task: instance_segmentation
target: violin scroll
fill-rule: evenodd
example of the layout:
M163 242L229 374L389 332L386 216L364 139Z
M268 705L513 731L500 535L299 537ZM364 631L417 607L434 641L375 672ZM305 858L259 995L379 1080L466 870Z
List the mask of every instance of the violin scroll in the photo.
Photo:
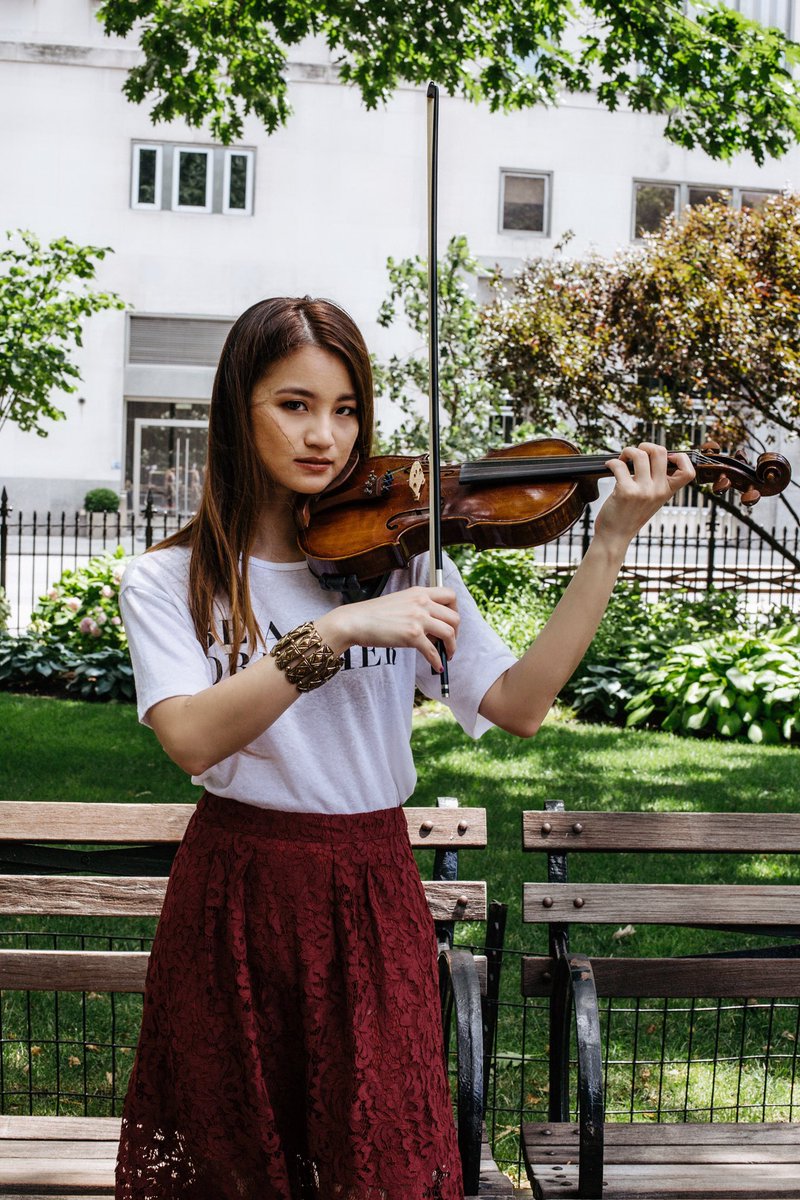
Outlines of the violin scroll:
M755 467L748 463L745 455L739 450L733 455L722 454L718 443L711 441L704 444L698 452L691 452L690 457L695 465L698 484L712 483L712 492L717 495L734 488L741 493L741 502L750 508L763 496L773 496L783 491L791 480L791 466L783 456L775 453L764 453L758 457Z

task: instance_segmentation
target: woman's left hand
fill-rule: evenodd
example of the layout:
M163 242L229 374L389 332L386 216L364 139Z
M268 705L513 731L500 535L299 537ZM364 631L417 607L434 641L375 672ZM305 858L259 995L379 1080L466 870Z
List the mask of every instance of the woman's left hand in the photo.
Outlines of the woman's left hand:
M606 465L615 477L615 487L599 511L595 523L595 536L626 546L667 500L695 477L695 471L686 453L668 454L666 447L643 441L638 447L626 447L617 458L608 460ZM667 462L675 464L674 473L667 475ZM625 464L633 463L633 475Z

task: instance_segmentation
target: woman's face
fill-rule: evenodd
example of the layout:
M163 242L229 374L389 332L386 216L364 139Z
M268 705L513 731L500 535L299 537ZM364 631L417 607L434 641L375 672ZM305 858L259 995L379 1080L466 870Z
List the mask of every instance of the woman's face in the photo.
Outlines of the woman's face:
M278 487L297 493L318 494L344 469L360 430L357 399L347 368L337 356L322 348L306 346L281 359L268 370L254 388L251 405L252 432L260 458Z

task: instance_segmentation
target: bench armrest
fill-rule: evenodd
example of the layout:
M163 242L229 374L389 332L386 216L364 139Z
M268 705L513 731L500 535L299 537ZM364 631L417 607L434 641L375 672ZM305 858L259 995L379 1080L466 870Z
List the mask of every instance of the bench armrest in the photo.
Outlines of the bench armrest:
M560 1054L565 1057L564 1063L555 1063L555 1070L565 1073L568 1069L571 1018L574 1014L578 1069L578 1096L580 1149L578 1193L580 1197L602 1196L604 1117L602 1060L598 1003L593 971L589 959L582 955L569 953L556 959L552 1002L554 1011L555 1024L560 1025Z
M439 952L439 977L446 1067L452 1020L454 1014L457 1060L457 1113L458 1141L466 1196L477 1195L479 1190L483 1113L483 1038L480 985L476 966L472 955L467 949L443 947Z

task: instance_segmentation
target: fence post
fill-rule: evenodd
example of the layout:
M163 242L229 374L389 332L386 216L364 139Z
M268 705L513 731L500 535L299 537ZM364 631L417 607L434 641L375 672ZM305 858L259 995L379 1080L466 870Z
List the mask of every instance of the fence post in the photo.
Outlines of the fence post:
M7 548L8 526L7 517L12 510L8 505L7 489L3 487L0 497L0 588L5 589L6 585L6 570Z
M590 507L587 503L584 513L583 522L582 557L585 557L591 541L590 532L592 516Z
M706 584L707 591L714 589L714 573L716 541L717 511L717 506L713 496L710 498L708 538L708 554Z
M146 496L145 513L145 548L148 549L152 546L153 536L152 520L153 516L153 509L152 490L149 489Z

